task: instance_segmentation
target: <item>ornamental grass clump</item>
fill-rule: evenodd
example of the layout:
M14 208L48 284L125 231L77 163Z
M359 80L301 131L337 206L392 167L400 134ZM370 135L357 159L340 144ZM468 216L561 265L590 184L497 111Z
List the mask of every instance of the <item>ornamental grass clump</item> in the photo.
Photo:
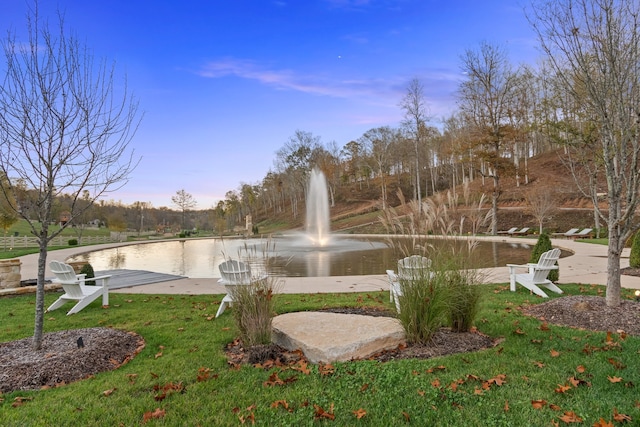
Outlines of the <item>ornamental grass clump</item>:
M395 209L387 209L381 219L391 237L388 242L400 259L415 254L430 259L430 268L420 269L421 273L410 278L399 276L401 294L398 298L399 306L398 318L403 326L408 342L426 345L440 328L449 324L454 332L469 332L480 306L480 294L477 285L482 282L480 275L473 267L473 254L477 246L477 241L471 234L461 237L465 233L475 233L488 219L482 208L483 196L476 203L466 192L463 202L452 192L438 194L426 200L420 205L415 201L405 204L401 192L398 196L403 203L401 216ZM465 224L465 217L473 217L471 227ZM461 207L465 208L465 215L460 215Z
M262 278L252 279L248 285L240 285L233 287L232 294L233 302L233 314L236 325L239 331L240 337L245 347L263 344L269 344L271 341L271 326L274 313L274 300L273 300L275 284L275 279L271 277L264 277Z
M449 307L449 295L443 273L435 273L431 274L427 273L423 275L409 279L400 279L402 294L398 297L400 308L398 318L405 331L407 341L412 343L421 344L429 343L434 333L438 331L446 321Z
M271 334L272 320L275 314L274 305L274 295L280 285L279 279L267 275L268 268L273 262L273 257L269 255L275 252L275 246L270 238L260 251L254 246L250 247L246 243L238 252L238 258L251 265L252 276L249 284L234 286L231 290L231 295L233 299L233 314L236 325L239 331L239 335L245 347L271 343Z
M454 332L468 332L471 328L480 308L480 289L477 285L480 283L474 271L451 270L446 273L450 299L450 303L448 312L450 325Z

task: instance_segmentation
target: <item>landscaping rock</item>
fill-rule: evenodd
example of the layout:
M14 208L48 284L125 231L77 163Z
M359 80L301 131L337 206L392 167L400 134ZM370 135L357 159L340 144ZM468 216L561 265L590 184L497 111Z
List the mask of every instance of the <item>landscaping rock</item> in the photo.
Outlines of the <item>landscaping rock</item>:
M346 361L354 359L365 359L381 351L394 349L405 342L405 334L400 322L394 318L320 312L296 312L276 316L272 323L272 342L289 350L300 349L311 363L330 363L336 361Z

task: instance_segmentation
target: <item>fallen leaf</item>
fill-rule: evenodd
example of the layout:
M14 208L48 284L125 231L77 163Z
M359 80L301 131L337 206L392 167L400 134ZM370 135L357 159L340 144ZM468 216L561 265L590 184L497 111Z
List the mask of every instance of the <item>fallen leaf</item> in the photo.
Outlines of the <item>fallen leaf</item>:
M143 423L145 423L151 420L152 419L156 419L163 418L165 415L165 411L164 409L156 408L156 410L152 412L148 412L144 413L143 418Z
M404 416L405 420L407 423L410 422L410 416L407 412L403 411L402 414Z
M366 415L366 411L362 408L357 409L359 410L353 411L352 411L353 413L356 417L356 419L360 419L364 417Z
M575 412L571 411L566 411L563 416L559 417L560 420L566 423L580 423L584 420L578 416Z
M109 396L116 390L117 390L117 388L113 388L113 389L106 390L102 392L103 395L108 397Z
M329 364L319 364L318 366L318 370L321 375L325 376L333 374L335 372L335 368L333 365Z
M612 383L618 383L622 381L622 378L620 377L615 377L617 376L611 377L612 376L607 376L608 380Z
M621 370L626 368L626 365L625 365L613 358L609 358L608 361L609 363L613 365L615 369Z
M315 404L313 405L315 410L314 419L328 419L333 420L335 419L335 415L333 413L333 404L331 404L329 411L325 411L323 408L318 405Z
M559 352L554 349L552 349L551 351L550 349L550 353L551 357L558 357L560 354L560 352Z
M436 378L436 379L431 382L431 385L434 387L439 388L441 385L440 380Z
M593 427L614 427L614 425L612 422L608 422L606 421L602 418L600 418L598 422L595 423Z
M500 374L490 379L489 378L488 382L493 383L499 386L502 386L506 381L506 375L502 374Z
M579 373L584 373L586 369L583 365L580 365L576 367L576 371Z
M554 389L556 393L564 393L572 388L570 387L572 386L566 385L568 384L562 385L558 384L558 387Z
M542 331L547 331L551 328L549 328L547 322L545 322L543 323L539 326L539 329Z
M533 364L540 368L542 368L546 365L543 363L538 361L534 361Z
M628 415L619 413L617 410L618 409L614 407L613 410L613 417L616 422L621 422L632 421L632 418Z
M508 400L505 400L505 403L503 408L504 412L508 412L509 410L509 405Z
M286 410L289 412L292 412L293 410L294 409L290 408L288 402L285 400L276 400L278 401L274 401L271 405L272 408L276 408L276 409L281 406Z
M296 365L292 366L292 369L303 373L307 375L309 375L311 371L308 367L308 362L304 360L300 360Z
M547 401L543 400L532 400L531 402L534 409L540 409L547 405Z

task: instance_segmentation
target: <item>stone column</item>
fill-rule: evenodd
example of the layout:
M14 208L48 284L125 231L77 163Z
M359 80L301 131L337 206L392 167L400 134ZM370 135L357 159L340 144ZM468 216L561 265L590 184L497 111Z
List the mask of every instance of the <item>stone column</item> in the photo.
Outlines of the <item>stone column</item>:
M0 260L0 289L5 289L16 288L20 287L21 279L21 263L20 259L6 259L4 260Z

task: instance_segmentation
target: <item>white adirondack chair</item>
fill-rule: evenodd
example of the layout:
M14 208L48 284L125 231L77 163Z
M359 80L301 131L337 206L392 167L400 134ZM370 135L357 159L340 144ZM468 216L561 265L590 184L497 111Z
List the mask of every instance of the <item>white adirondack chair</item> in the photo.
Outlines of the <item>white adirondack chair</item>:
M111 275L106 275L90 278L89 279L93 281L100 281L102 285L86 285L85 280L86 274L77 274L70 265L57 261L50 261L50 269L55 276L54 283L58 283L62 285L64 292L46 311L51 311L61 307L61 306L70 301L76 301L76 303L66 315L70 315L78 312L89 305L93 301L102 296L102 306L108 306L108 282Z
M386 270L390 284L390 301L395 303L397 311L400 312L399 298L402 294L402 291L400 283L401 280L418 280L426 277L430 275L431 261L429 258L417 255L412 255L398 261L398 271L397 275L393 270Z
M538 263L531 263L524 265L506 264L510 271L510 291L516 291L516 282L542 297L546 298L549 296L539 286L543 286L552 291L560 294L564 292L547 278L550 271L559 268L556 264L560 254L560 250L556 248L546 252L541 255ZM515 273L518 268L524 268L528 269L528 273Z
M498 234L512 234L518 230L518 227L512 227L511 229L504 231L498 231Z
M221 277L218 282L224 285L227 292L221 303L216 315L216 318L224 312L227 306L233 305L233 297L234 287L246 285L250 284L251 280L251 271L249 265L243 262L235 260L229 260L220 264L219 267Z

